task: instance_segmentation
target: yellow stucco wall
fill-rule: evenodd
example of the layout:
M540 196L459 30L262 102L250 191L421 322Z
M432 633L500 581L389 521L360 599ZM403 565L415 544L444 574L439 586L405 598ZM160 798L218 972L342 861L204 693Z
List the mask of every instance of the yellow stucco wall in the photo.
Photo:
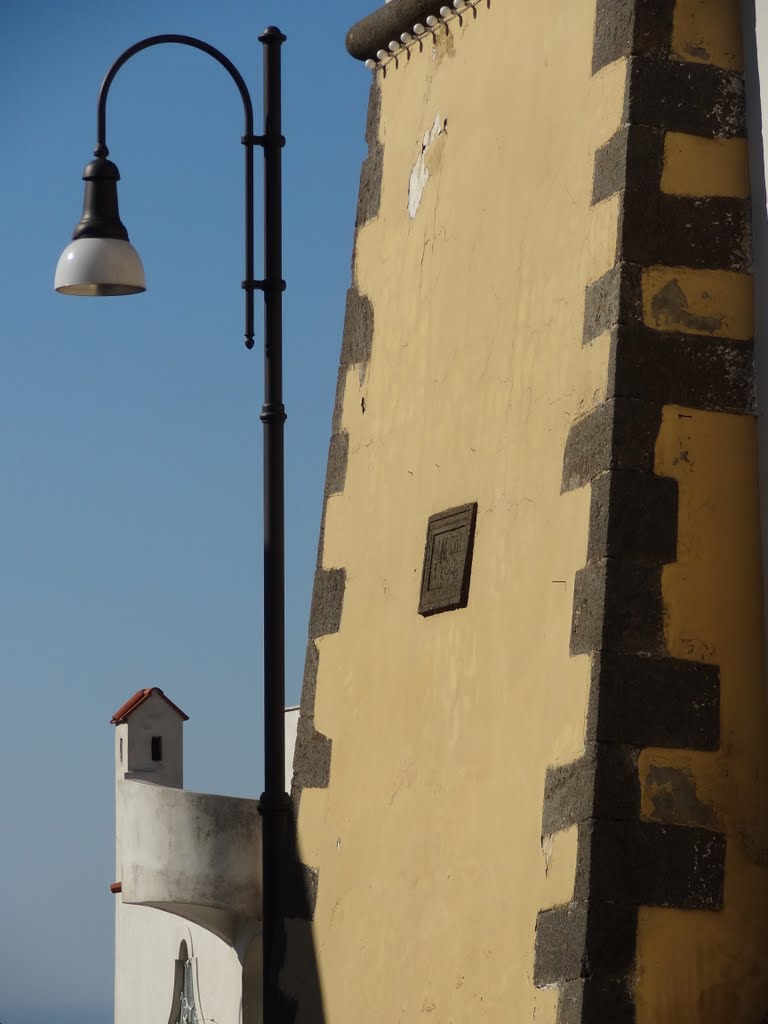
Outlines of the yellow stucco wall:
M719 337L742 341L752 340L754 330L752 275L726 271L701 270L683 267L655 266L642 269L643 318L647 325L658 330L679 331L702 336Z
M289 947L312 951L327 1022L514 1021L556 1024L558 990L532 984L537 913L572 899L577 847L575 828L540 839L546 769L578 759L584 747L590 659L569 656L574 576L586 563L590 486L561 495L562 457L573 421L605 400L610 336L581 345L585 287L615 265L621 193L591 206L594 153L621 127L627 72L622 58L591 74L595 0L543 0L535 5L483 4L379 72L383 158L380 210L357 234L353 280L375 311L371 360L347 369L340 426L350 437L344 490L328 498L321 566L347 573L340 630L320 638L314 725L333 742L329 787L302 790L298 822L300 859L319 873L314 922L287 921ZM655 473L679 481L678 559L662 569L666 655L720 666L722 747L713 753L645 748L638 763L643 821L713 829L726 835L724 907L715 912L640 907L635 965L629 976L639 1024L756 1024L768 1007L768 964L762 950L768 907L768 802L762 798L768 767L768 721L764 683L755 423L752 417L666 406L656 446ZM642 328L748 345L754 335L752 281L747 273L662 265L640 270ZM479 504L469 607L424 619L417 612L427 518L434 512L473 501ZM746 141L666 133L660 191L674 196L747 198ZM724 0L677 0L669 57L738 70L741 58L737 4ZM289 958L280 983L288 997L301 995ZM322 1024L300 1001L298 1024Z
M748 154L747 140L743 138L705 138L677 132L667 132L665 138L663 172L660 186L664 193L697 196L717 195L744 198L749 196Z
M569 657L574 575L586 560L589 488L560 495L564 448L572 421L605 397L608 337L581 347L585 286L614 265L619 199L590 207L594 152L619 128L624 94L624 61L591 76L595 0L546 0L526 7L524 32L516 4L485 5L381 77L384 160L380 213L357 235L356 285L373 303L375 323L371 364L349 369L342 422L350 437L345 489L328 500L322 565L347 570L340 632L321 637L314 724L333 741L330 786L302 793L298 826L301 858L320 872L313 938L328 1019L335 1023L485 1020L555 1022L557 992L535 989L532 979L536 912L571 898L576 850L575 830L558 834L541 850L541 814L546 768L581 755L590 659ZM417 612L427 518L437 511L474 500L479 504L469 607L424 619ZM427 179L413 218L409 213L409 182L427 136ZM289 996L296 982L286 970L281 981ZM289 921L289 943L305 926Z
M762 627L761 547L757 484L756 424L754 417L666 406L656 447L656 473L679 481L678 560L664 567L662 582L666 646L673 657L719 665L721 686L721 745L715 753L645 749L639 759L643 819L654 822L704 826L725 833L726 851L723 909L716 913L653 908L640 908L635 985L637 1024L749 1024L763 1019L768 1003L768 965L765 949L765 922L768 917L768 725ZM643 316L648 327L699 334L702 346L717 336L745 342L754 336L752 289L750 275L654 266L643 272ZM665 143L662 190L679 195L748 196L745 140L702 139L669 133ZM672 48L678 58L740 68L739 5L721 0L677 0Z
M738 0L676 0L673 22L672 45L672 55L676 59L698 63L712 64L729 69L742 70L743 62L740 16L740 5Z
M721 683L721 748L713 753L646 749L641 753L642 815L647 820L713 827L726 833L726 866L723 910L716 913L644 908L640 912L636 990L638 1024L668 1021L677 1024L747 1024L761 1020L768 1004L768 971L764 939L768 908L768 724L763 668L761 567L756 464L756 426L753 418L667 406L656 448L656 473L677 479L680 493L678 560L664 568L665 636L672 656L719 664Z

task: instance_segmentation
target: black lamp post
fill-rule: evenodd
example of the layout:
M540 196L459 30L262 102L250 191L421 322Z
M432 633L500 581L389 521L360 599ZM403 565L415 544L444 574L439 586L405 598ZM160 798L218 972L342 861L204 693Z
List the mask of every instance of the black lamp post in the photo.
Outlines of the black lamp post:
M118 168L109 160L106 142L106 104L109 87L120 68L135 54L154 45L173 43L190 46L209 54L228 71L240 93L244 109L245 191L245 344L250 350L254 343L254 292L259 289L264 295L265 398L260 417L264 427L264 717L265 787L259 803L262 820L263 995L264 1022L271 1022L276 1011L274 967L271 954L279 910L281 844L288 799L285 789L284 746L284 426L286 417L282 397L282 250L281 152L284 142L281 129L281 47L286 37L273 25L258 37L264 46L264 135L254 135L252 102L246 84L235 66L219 51L203 41L183 35L159 35L142 40L125 51L112 65L102 83L97 104L97 146L82 176L86 182L83 215L58 263L54 289L68 295L125 295L146 290L142 265L119 218L117 196ZM261 145L265 159L264 190L264 280L254 280L253 186L253 150Z

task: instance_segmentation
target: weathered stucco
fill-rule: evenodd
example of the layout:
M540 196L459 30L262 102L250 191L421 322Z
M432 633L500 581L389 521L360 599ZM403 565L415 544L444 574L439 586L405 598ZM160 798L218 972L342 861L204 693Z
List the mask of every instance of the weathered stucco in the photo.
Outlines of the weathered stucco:
M756 482L751 257L738 6L728 0L548 0L525 7L484 1L383 59L374 79L329 465L294 777L293 806L305 900L287 912L280 980L288 1021L391 1021L536 1020L537 1024L755 1024L768 1008L768 968L760 932L768 898L762 795L766 723ZM468 606L427 617L418 615L426 523L437 513L477 503L477 515ZM364 59L372 42L422 0L395 0L351 31L351 52Z
M117 814L121 823L121 877L123 902L150 906L177 914L208 929L244 955L261 921L261 821L256 800L199 793L133 780L124 780L117 785Z
M661 181L661 189L663 193L694 196L718 195L745 198L749 196L748 156L746 138L704 138L679 132L667 132L664 141L664 166Z
M753 338L754 324L751 275L731 272L694 269L684 267L652 266L644 269L642 273L643 319L648 326L658 330L681 331L697 335L720 337L749 342Z
M656 472L678 480L680 505L678 559L664 569L665 636L671 653L683 659L719 664L721 685L721 744L716 752L644 750L640 757L643 818L666 823L675 817L687 825L701 824L725 832L727 848L723 909L716 915L659 908L643 908L638 923L637 1024L669 1020L679 1024L746 1024L762 1020L768 1004L768 976L764 938L768 907L768 804L764 798L768 776L768 732L763 675L761 563L756 463L756 430L754 418L669 406L665 410L656 450Z
M619 202L590 206L594 151L619 128L624 96L624 68L591 76L594 0L579 0L567 13L554 1L527 8L525 33L510 5L482 6L380 75L382 170L379 212L357 232L354 287L371 304L373 327L370 350L342 374L338 429L349 438L343 488L327 497L321 569L344 573L343 603L336 631L310 629L319 655L313 727L333 741L328 787L302 789L297 822L301 860L317 872L317 897L312 932L326 1019L335 1021L499 1019L512 1005L521 1020L554 1021L557 993L532 985L537 911L571 898L576 860L575 830L541 840L542 798L547 765L573 760L582 751L590 661L569 656L573 576L585 560L590 500L586 491L561 494L563 455L570 424L604 398L609 352L608 335L581 347L585 284L614 264ZM424 618L417 611L428 516L476 500L478 513L468 607ZM302 1000L301 958L309 923L287 921L287 959L280 981L287 998L299 1000L297 1020L318 1021ZM422 158L418 203L409 206L409 183ZM547 38L549 58L530 42Z
M670 908L641 908L638 923L635 999L638 1024L674 1019L675 1024L744 1024L763 1019L768 1005L768 972L764 944L764 923L768 909L768 815L764 797L768 766L768 717L766 713L756 419L753 415L734 415L673 404L665 406L655 452L655 473L677 480L679 497L677 560L663 568L664 638L670 654L687 661L718 665L720 685L720 744L714 751L644 749L639 756L642 819L714 830L724 835L727 849L721 909L716 913L692 913ZM699 335L701 346L711 346L716 336L749 343L755 331L751 278L747 274L657 267L643 272L643 314L646 325L657 330L681 329ZM747 196L746 141L666 137L662 189L683 195ZM677 0L673 45L686 59L740 68L739 5L711 0ZM678 327L664 321L668 316L682 321Z
M741 70L743 60L739 2L732 0L676 0L675 4L672 37L672 53L675 58L682 61L706 63L730 69Z

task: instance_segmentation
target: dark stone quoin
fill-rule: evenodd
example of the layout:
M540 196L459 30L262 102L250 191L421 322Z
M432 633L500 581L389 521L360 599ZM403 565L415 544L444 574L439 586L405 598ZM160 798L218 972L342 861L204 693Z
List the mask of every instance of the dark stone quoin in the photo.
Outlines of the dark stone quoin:
M746 133L742 76L716 67L671 59L673 0L597 0L593 72L620 58L628 58L623 126L595 154L592 204L619 195L619 231L615 267L586 287L583 345L608 333L609 367L606 400L572 425L565 448L562 491L591 486L587 564L576 573L570 653L591 656L591 678L584 755L571 764L551 766L545 781L542 836L576 826L578 838L574 899L568 905L541 910L537 920L534 983L559 987L558 1024L635 1024L633 976L638 906L661 906L708 912L722 907L726 840L692 793L668 823L641 820L638 757L644 746L716 751L720 742L720 668L670 657L665 641L661 584L662 567L677 558L678 498L676 482L654 474L655 445L665 404L697 409L754 415L753 350L750 343L692 333L708 327L682 308L673 281L658 304L672 330L653 330L643 322L643 268L658 265L746 272L750 265L748 204L739 198L670 196L661 192L665 131L710 138L732 138Z

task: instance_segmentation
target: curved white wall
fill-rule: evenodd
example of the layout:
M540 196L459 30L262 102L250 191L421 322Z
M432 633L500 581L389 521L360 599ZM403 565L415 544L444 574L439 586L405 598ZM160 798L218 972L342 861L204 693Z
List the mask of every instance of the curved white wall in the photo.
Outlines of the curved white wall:
M116 933L115 1024L168 1024L173 1008L175 968L181 942L186 942L189 955L194 958L197 977L198 1009L206 1024L238 1024L242 1019L241 1009L242 969L235 951L212 934L177 917L159 910L122 904L117 896L118 927Z
M121 822L122 902L155 907L179 915L210 930L242 953L254 935L261 916L261 824L257 801L164 787L137 780L123 780L117 786L118 815Z

